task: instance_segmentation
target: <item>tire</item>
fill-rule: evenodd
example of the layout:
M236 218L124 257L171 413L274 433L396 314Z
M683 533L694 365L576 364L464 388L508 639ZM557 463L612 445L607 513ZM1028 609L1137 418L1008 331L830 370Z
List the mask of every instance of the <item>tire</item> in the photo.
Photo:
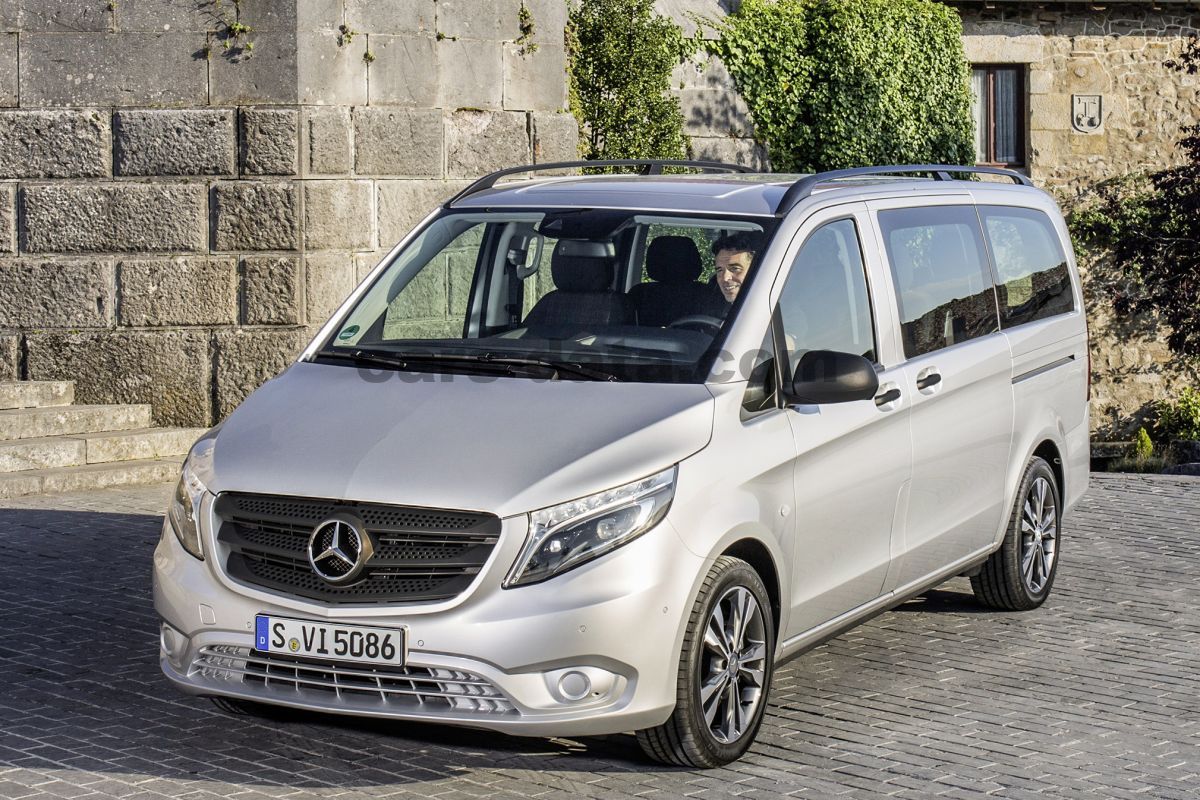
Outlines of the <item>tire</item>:
M1027 466L1018 489L1005 537L999 549L990 556L977 575L971 578L972 591L982 604L999 610L1028 610L1040 606L1050 593L1058 567L1061 539L1061 494L1055 474L1048 463L1040 457L1033 457Z
M759 575L747 562L724 555L716 560L705 578L689 618L680 656L677 680L677 704L670 718L662 725L637 732L638 741L645 753L656 761L679 766L713 768L738 760L752 745L765 712L773 670L775 631L769 596ZM741 657L735 666L722 654L732 642ZM748 610L748 623L737 625L734 609ZM716 689L705 699L700 695L706 683Z

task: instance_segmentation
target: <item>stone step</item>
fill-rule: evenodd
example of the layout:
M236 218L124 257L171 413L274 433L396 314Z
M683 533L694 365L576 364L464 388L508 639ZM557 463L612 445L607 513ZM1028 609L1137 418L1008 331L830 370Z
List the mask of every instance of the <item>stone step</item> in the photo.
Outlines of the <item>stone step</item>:
M0 382L0 410L66 406L73 402L75 385L70 381L24 381L12 382Z
M87 442L83 439L61 436L23 439L0 440L0 474L31 470L58 468L81 465L86 463Z
M177 480L183 456L168 458L119 462L52 469L36 470L0 474L0 499L36 494L86 490L156 483L168 483Z
M27 470L59 468L90 464L152 459L186 455L192 444L206 431L202 428L149 428L125 431L0 441L0 474Z
M184 456L199 437L205 433L206 428L146 428L126 431L89 434L79 437L86 442L86 463L91 464L124 461L154 459L175 456Z
M0 441L129 430L149 427L151 423L151 405L81 405L0 411Z

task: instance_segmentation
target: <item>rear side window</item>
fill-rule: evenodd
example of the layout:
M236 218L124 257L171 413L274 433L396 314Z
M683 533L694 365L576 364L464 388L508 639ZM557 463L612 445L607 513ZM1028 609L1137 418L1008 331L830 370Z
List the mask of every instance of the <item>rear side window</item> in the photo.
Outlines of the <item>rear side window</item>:
M878 217L898 296L905 356L911 358L995 332L999 329L995 294L976 212L973 206L936 206L880 211Z
M979 211L998 276L997 289L1002 327L1007 328L1074 311L1074 296L1066 258L1059 239L1048 217L1038 210L1000 206L980 206Z

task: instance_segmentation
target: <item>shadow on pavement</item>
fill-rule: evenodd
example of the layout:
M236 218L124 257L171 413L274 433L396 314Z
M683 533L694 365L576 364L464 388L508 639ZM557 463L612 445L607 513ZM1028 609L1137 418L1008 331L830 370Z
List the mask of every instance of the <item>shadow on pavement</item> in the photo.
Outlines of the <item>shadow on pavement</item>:
M648 763L632 736L596 737L584 741L533 739L438 725L365 719L279 709L266 718L226 715L206 700L178 694L160 673L158 662L158 624L150 592L150 563L162 522L159 516L52 510L0 509L0 545L17 557L0 558L0 630L5 632L0 648L0 765L44 770L77 769L111 774L297 787L360 787L434 781L481 769L509 768L601 772L675 771Z

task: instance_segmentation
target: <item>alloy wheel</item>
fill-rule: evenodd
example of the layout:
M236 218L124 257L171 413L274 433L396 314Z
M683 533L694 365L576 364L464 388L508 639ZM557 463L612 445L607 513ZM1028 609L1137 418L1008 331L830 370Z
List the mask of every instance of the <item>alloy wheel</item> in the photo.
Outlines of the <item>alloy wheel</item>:
M700 700L705 722L714 738L725 745L735 742L747 731L763 698L767 654L764 615L754 595L745 586L732 586L714 606L704 630L704 651L701 658Z
M1031 594L1037 595L1045 588L1051 576L1056 555L1057 535L1057 513L1053 489L1045 477L1039 476L1031 485L1025 497L1021 519L1021 574L1026 587Z

